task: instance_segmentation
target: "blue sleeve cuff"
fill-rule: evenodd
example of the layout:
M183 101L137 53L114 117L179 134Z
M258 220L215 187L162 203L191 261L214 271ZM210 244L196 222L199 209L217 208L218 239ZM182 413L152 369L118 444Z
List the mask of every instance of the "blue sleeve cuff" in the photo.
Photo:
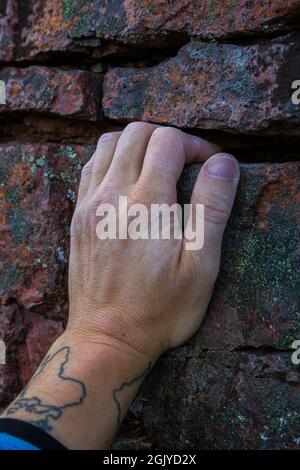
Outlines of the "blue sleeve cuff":
M66 448L52 436L38 427L28 422L16 419L6 418L0 418L0 450L66 450Z
M0 433L0 450L41 450L28 442L24 440L11 435L6 433Z

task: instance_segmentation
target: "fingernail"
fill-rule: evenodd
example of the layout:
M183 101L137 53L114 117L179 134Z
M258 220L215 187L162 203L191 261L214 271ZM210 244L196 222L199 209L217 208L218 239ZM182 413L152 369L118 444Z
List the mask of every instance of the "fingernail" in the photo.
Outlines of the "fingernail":
M207 172L208 176L218 178L226 179L231 180L235 179L239 177L239 170L236 164L231 158L227 157L216 157L207 162Z

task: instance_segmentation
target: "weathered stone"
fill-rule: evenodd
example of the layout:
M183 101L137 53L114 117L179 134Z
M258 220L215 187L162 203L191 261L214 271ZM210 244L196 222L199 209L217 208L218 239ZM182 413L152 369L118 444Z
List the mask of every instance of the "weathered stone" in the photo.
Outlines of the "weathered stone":
M1 338L5 341L7 353L5 365L0 365L0 409L15 398L16 394L21 390L31 377L36 370L37 366L41 361L52 344L63 331L63 325L61 321L57 321L45 318L40 315L26 311L15 299L10 299L6 302L1 300L1 311L0 320Z
M17 0L5 0L1 2L0 9L0 61L8 61L13 60L16 50L16 39L18 20L17 4Z
M19 7L21 12L20 16L22 20L19 27L19 40L20 46L16 54L16 59L34 59L52 54L58 55L64 52L80 53L84 51L86 53L95 48L99 48L100 44L100 39L85 37L81 40L79 39L73 40L68 34L74 25L81 21L78 17L68 14L70 6L74 0L32 0L28 2L21 2Z
M297 368L291 363L291 353L236 352L222 351L204 351L200 354L186 355L183 350L179 350L162 358L146 381L131 411L134 420L143 423L147 440L154 448L167 449L292 449L300 449L300 402L299 383L289 383L287 379L289 373ZM134 439L132 443L128 435L125 444L126 448L137 446ZM123 448L124 436L115 443L116 448Z
M184 41L188 37L211 38L221 38L236 35L260 34L289 31L293 25L300 20L300 8L298 0L259 0L255 2L231 0L182 0L178 2L171 2L167 0L132 0L128 1L120 0L96 0L92 2L79 0L64 0L64 19L73 21L68 35L73 38L83 38L91 36L103 38L107 40L115 40L125 43L147 46L173 46Z
M43 307L43 312L49 317L61 317L65 304L65 275L68 253L69 226L76 196L77 182L81 168L91 154L93 146L74 146L15 144L5 144L0 146L1 206L1 242L2 246L0 291L5 302L14 299L25 309Z
M0 24L0 34L4 38L2 60L25 60L42 58L50 54L75 53L102 55L101 39L141 47L175 47L187 42L188 37L199 38L227 38L239 36L278 34L287 32L300 22L300 6L298 0L259 0L255 2L231 0L182 0L178 3L167 0L132 0L128 1L118 0L37 0L26 2L19 1L17 11L17 0L3 0L2 14L3 18ZM18 48L15 47L16 31Z
M0 270L0 302L1 306L0 325L1 337L7 344L7 366L0 366L2 384L0 388L0 404L6 403L26 381L35 369L51 343L62 330L62 324L67 318L67 269L69 242L69 228L77 190L77 183L82 166L91 155L94 146L74 146L15 144L0 145L0 210L1 216L0 233L1 247Z
M0 364L0 410L6 404L13 400L20 387L19 366L17 358L18 349L24 340L25 335L25 331L22 311L15 300L11 298L10 300L4 301L0 300L0 338L5 342L6 350L6 364ZM1 257L2 259L3 242L1 238ZM0 282L2 282L2 270L0 272ZM2 218L2 206L0 213ZM3 221L1 220L1 226L3 225Z
M74 144L92 144L96 145L100 135L106 132L120 131L125 127L106 121L89 121L78 119L65 119L64 117L50 116L28 113L19 113L17 116L13 114L13 119L7 119L7 115L4 114L0 115L0 139L4 142L10 142L15 141L37 143L48 142L64 144L68 145L71 141Z
M20 347L17 353L18 357L20 374L20 382L25 385L30 379L36 370L38 364L40 364L46 353L58 337L63 333L64 329L62 322L45 318L37 314L28 313L26 316L27 329L25 342Z
M39 66L33 66L26 68L5 68L0 71L0 79L6 83L6 105L0 105L0 113L5 113L13 111L39 112L90 120L95 120L99 118L101 114L101 104L102 82L100 78L95 74L82 70L64 70Z
M242 165L241 181L233 213L225 235L221 271L207 317L198 335L192 343L192 348L211 349L261 348L266 347L286 350L290 348L294 339L300 337L299 308L299 300L295 293L300 286L299 259L300 197L300 162L279 164L256 164ZM185 174L180 187L181 200L187 201L198 172L198 165L193 165Z
M274 41L267 44L243 46L224 44L212 44L200 42L192 42L182 48L176 56L154 67L144 69L124 68L113 68L105 75L103 104L105 113L109 118L126 121L135 120L142 120L168 124L189 128L217 129L243 133L300 134L300 106L292 103L292 82L300 77L300 37L295 37L285 42Z
M300 380L299 367L293 365L291 358L293 341L300 338L299 307L299 285L300 163L272 165L243 165L241 175L241 181L236 203L225 238L220 276L204 323L199 332L186 345L171 352L161 359L149 377L131 411L131 423L136 422L146 438L139 442L131 429L123 431L115 444L116 448L141 447L144 442L157 448L180 449L192 448L221 449L267 449L300 448ZM179 189L181 202L188 202L199 168L195 165L185 170Z

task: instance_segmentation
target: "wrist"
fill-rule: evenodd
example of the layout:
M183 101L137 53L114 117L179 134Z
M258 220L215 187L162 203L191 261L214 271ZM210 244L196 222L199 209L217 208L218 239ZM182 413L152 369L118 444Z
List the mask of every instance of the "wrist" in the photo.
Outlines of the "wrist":
M95 338L91 336L79 335L72 330L67 328L65 332L56 340L51 349L56 349L66 346L70 348L76 356L78 360L76 362L79 367L83 366L87 371L90 367L96 373L97 369L101 369L103 363L112 362L114 369L134 370L144 366L146 364L155 364L159 356L145 354L113 338L103 335L99 335Z
M109 447L116 432L127 412L128 408L135 397L141 385L155 363L154 358L137 352L105 337L98 337L97 341L77 336L71 329L67 329L54 345L55 349L66 346L70 348L72 359L69 370L72 376L79 377L86 385L87 394L86 413L93 415L101 415L103 420L107 425L106 430L111 437L105 447ZM97 442L104 440L102 435Z
M147 357L128 350L124 350L111 342L86 340L79 337L71 329L67 329L56 341L52 346L46 357L27 387L8 411L9 416L28 421L49 432L68 448L80 448L101 449L109 448L119 427L139 389L151 368L152 364ZM41 421L40 410L43 409L43 418ZM74 425L80 421L80 427Z
M165 350L159 342L153 339L153 334L148 334L144 329L138 328L131 324L129 320L127 324L122 321L117 321L118 316L112 312L108 312L101 321L97 320L87 325L77 325L76 317L70 314L69 318L71 319L68 324L67 328L63 335L64 338L86 351L93 351L93 354L102 356L106 351L110 354L115 353L115 357L119 357L122 362L127 362L131 365L135 364L155 363Z

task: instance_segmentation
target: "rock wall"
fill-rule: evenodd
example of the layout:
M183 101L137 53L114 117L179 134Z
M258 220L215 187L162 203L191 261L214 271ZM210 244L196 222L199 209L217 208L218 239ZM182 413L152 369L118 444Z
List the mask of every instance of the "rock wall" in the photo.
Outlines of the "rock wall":
M241 182L234 211L225 238L221 271L203 328L185 345L165 355L147 379L115 443L115 448L300 449L300 368L291 362L293 340L300 339L299 280L300 171L299 155L300 133L300 106L291 102L293 80L300 80L300 2L296 0L177 0L27 0L0 0L0 79L6 83L6 105L0 105L0 290L1 298L0 333L7 346L7 365L0 365L0 406L4 408L31 376L50 345L63 330L67 316L67 271L70 224L81 167L91 156L99 135L108 130L121 130L128 121L144 120L181 127L187 131L213 140L242 161ZM198 166L191 166L184 171L179 187L179 200L187 202L198 171Z

